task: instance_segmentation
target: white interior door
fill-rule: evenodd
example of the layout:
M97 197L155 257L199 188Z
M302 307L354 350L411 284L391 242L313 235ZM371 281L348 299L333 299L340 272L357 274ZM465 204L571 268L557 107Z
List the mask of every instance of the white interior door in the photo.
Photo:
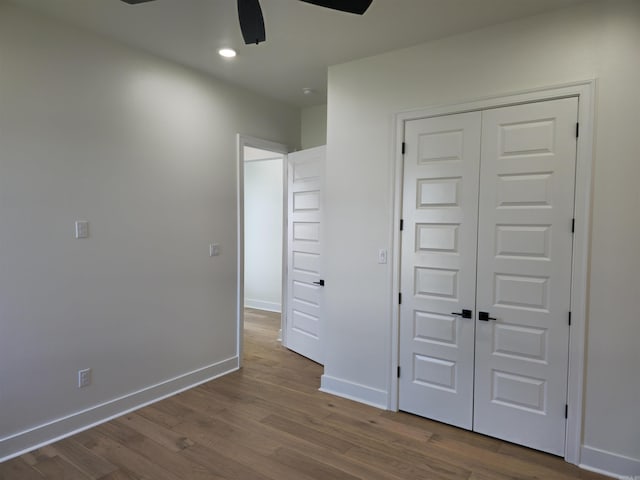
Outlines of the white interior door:
M476 382L474 408L474 430L486 434L559 455L564 455L565 436L571 276L576 145L577 98L564 99L483 111L478 259L477 310L496 320L476 322Z
M403 218L401 265L400 355L399 408L407 411L562 456L565 443L567 381L576 147L577 98L569 98L406 122L405 126ZM460 318L463 309L474 311L471 319Z
M322 291L323 287L321 254L323 189L326 148L324 146L288 154L288 193L287 290L285 328L285 343L286 347L318 363L323 363L323 296Z
M399 408L403 410L469 429L472 425L474 343L474 320L472 316L475 302L477 214L480 157L479 153L481 112L469 113L411 121L406 124L405 139L404 190L401 280L402 289L400 348ZM460 315L464 310L469 310L468 315Z

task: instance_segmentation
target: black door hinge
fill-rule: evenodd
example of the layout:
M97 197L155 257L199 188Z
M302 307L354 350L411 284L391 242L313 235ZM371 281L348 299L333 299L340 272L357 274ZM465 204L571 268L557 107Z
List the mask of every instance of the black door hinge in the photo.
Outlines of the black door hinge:
M401 151L402 155L404 155L406 151L406 143L404 142L402 142Z
M580 137L579 136L579 123L576 123L576 138Z
M565 404L565 419L569 418L568 417L568 404Z
M400 378L401 374L401 368L399 365L397 368L397 378Z
M402 294L403 293L399 292L399 298L398 296L399 302L399 304L402 304Z
M570 310L568 313L568 325L571 326L572 314L572 313Z
M572 219L571 232L574 233L575 231L575 218Z
M404 227L404 222L402 218L400 221L400 231L403 231Z

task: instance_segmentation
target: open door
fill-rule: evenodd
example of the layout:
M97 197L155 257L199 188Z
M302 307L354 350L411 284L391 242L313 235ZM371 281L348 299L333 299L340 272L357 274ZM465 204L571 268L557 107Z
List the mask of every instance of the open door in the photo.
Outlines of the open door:
M323 314L323 296L324 280L322 276L321 246L322 234L322 214L324 171L326 146L301 151L288 154L287 209L287 263L286 310L284 344L288 348L320 364L324 362Z

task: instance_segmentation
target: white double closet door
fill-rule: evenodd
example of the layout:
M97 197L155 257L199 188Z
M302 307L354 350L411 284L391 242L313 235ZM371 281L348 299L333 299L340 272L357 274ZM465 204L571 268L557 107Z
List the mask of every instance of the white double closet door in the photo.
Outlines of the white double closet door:
M405 140L401 280L399 409L554 454L564 455L565 443L567 384L576 147L577 98L561 99L409 121L405 125Z

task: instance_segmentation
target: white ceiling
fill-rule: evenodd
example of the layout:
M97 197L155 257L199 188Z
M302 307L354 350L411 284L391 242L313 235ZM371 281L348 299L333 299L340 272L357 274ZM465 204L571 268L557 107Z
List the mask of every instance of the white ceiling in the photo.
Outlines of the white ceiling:
M307 106L326 102L327 66L385 52L515 19L581 3L586 0L375 0L365 15L359 16L335 11L293 0L261 0L266 25L267 41L259 45L244 45L238 24L235 0L163 0L132 6L117 0L10 0L16 4L36 10L215 76L296 106ZM222 46L231 46L239 52L234 60L221 59L216 52ZM301 92L304 87L313 88L317 93L306 96Z

